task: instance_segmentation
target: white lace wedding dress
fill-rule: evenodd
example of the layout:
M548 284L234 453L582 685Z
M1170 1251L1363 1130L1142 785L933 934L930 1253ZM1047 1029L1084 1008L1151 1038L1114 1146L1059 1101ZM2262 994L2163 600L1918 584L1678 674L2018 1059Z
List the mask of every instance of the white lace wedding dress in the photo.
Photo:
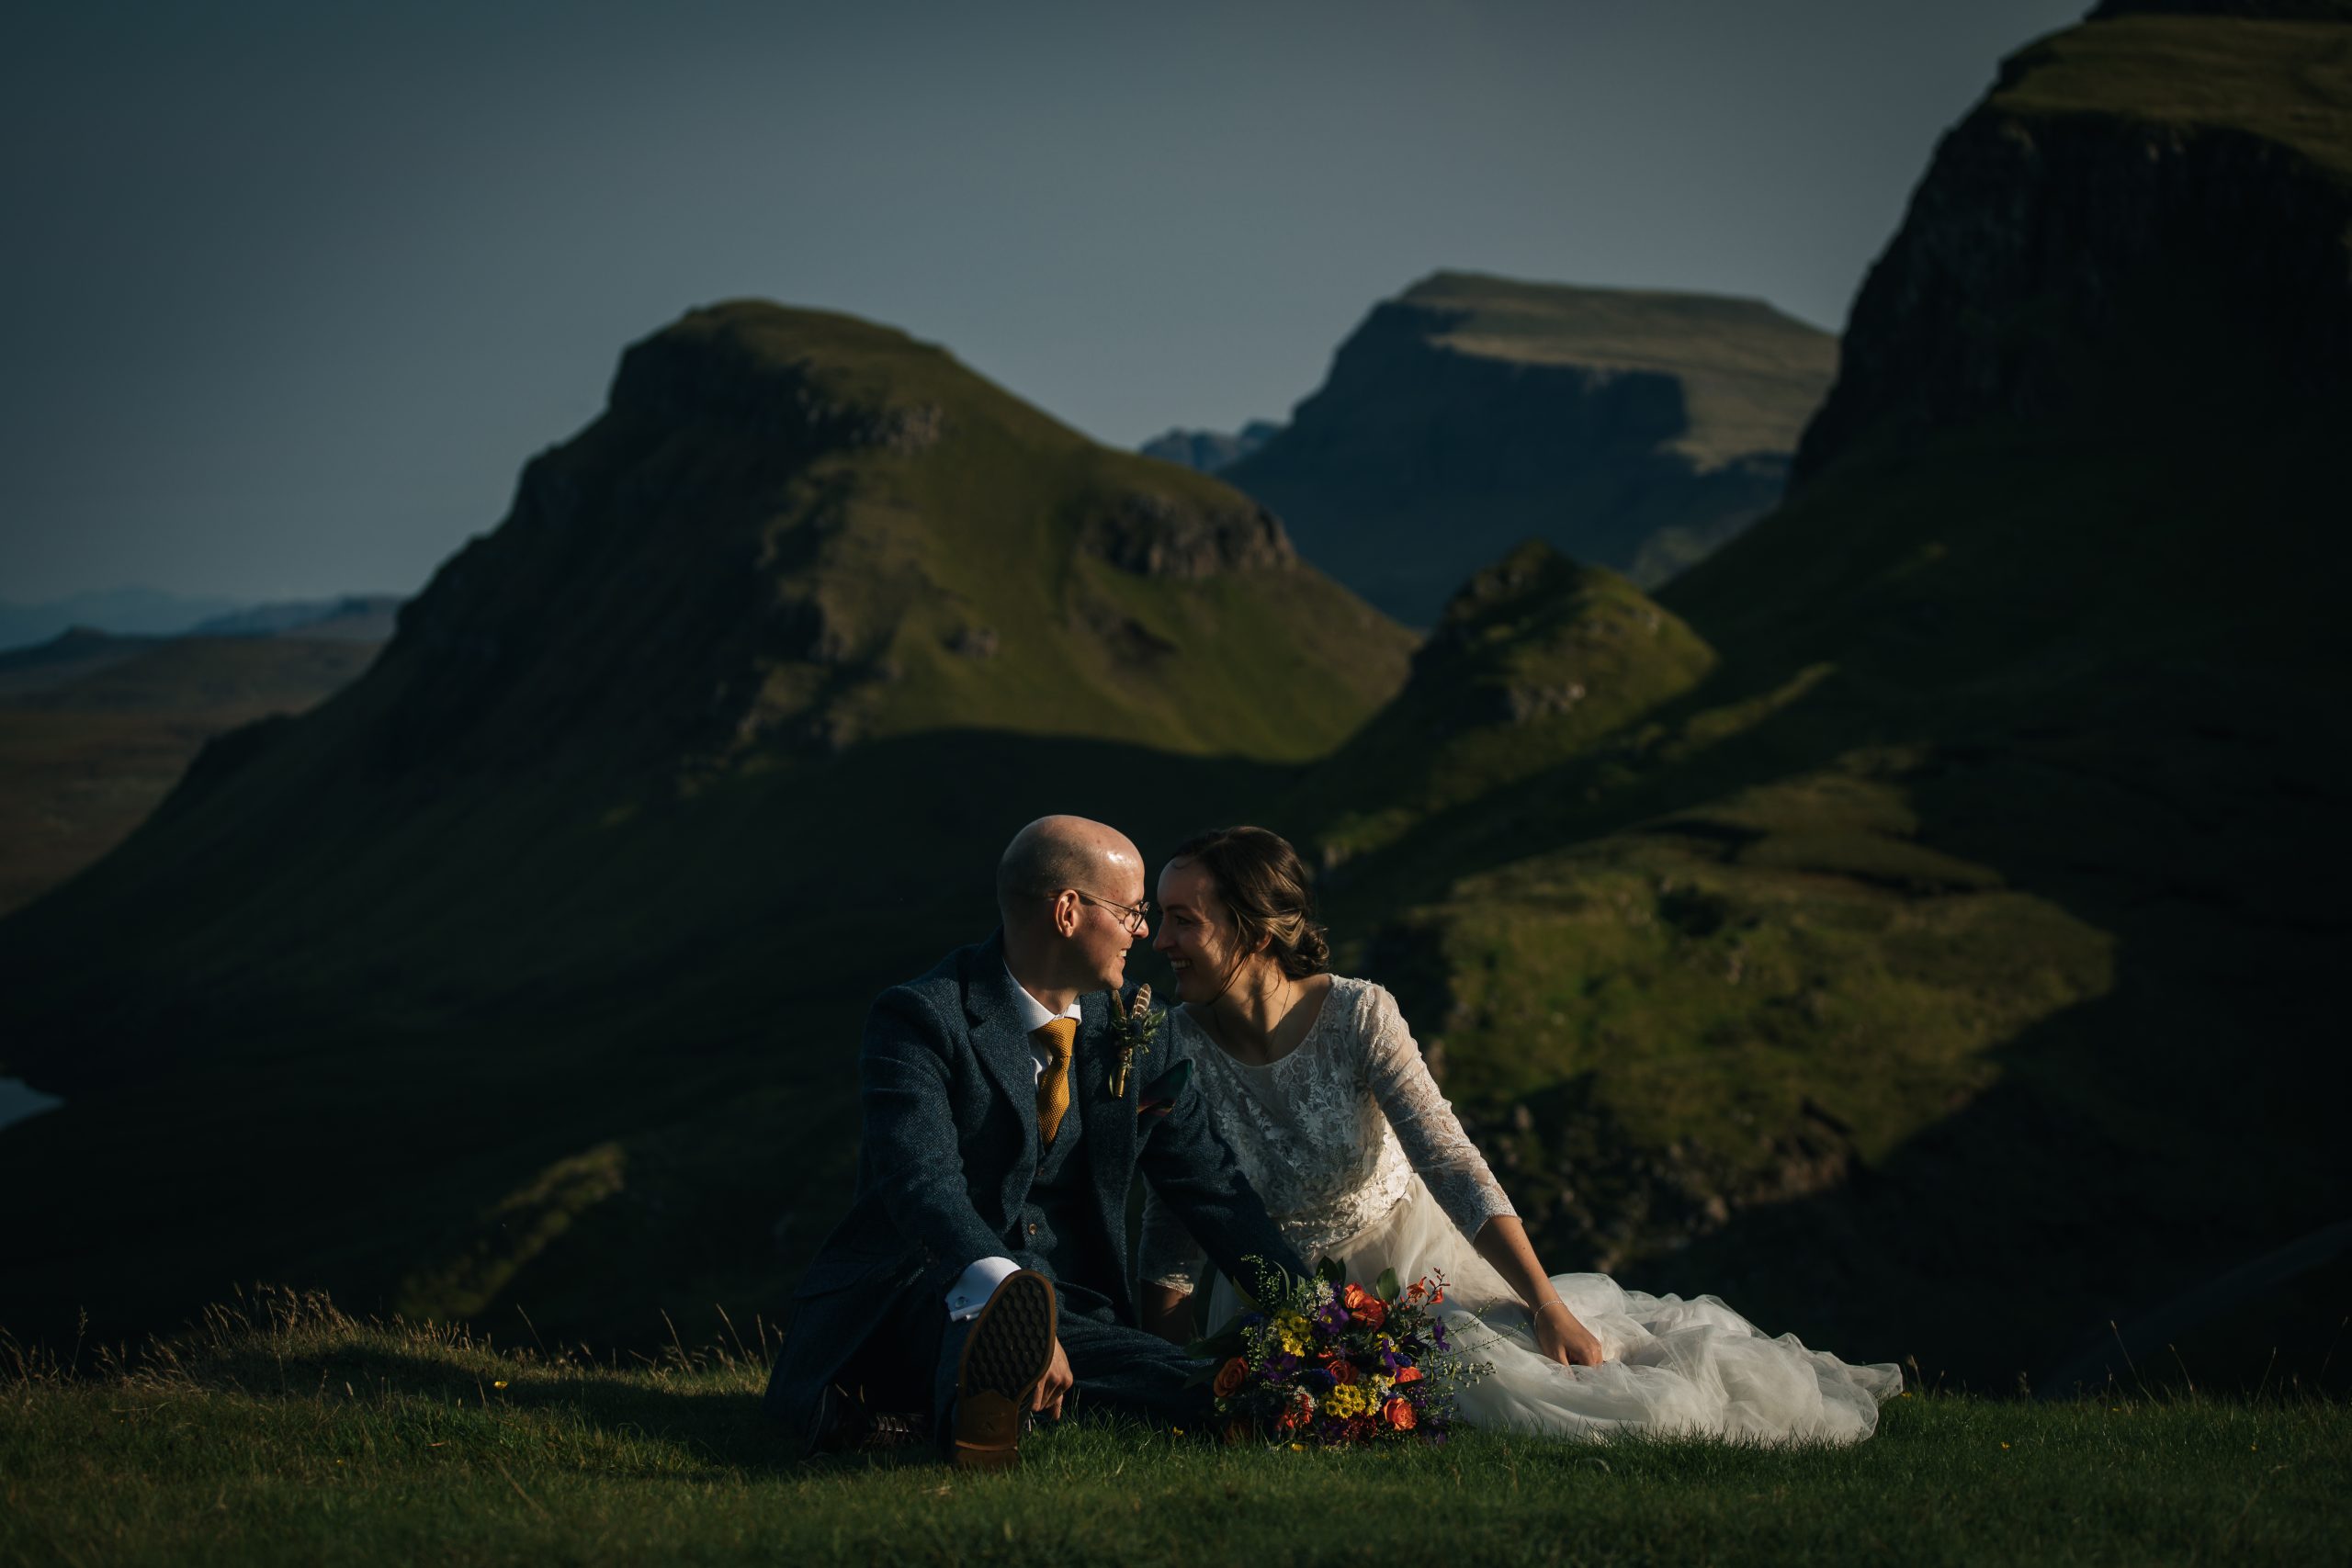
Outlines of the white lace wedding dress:
M1449 1284L1442 1314L1456 1348L1496 1370L1459 1396L1460 1419L1471 1426L1587 1436L1623 1428L1765 1440L1858 1441L1874 1431L1880 1404L1901 1390L1895 1365L1849 1365L1787 1335L1770 1338L1713 1295L1686 1300L1624 1290L1604 1274L1555 1275L1555 1288L1607 1353L1598 1368L1564 1367L1535 1353L1529 1315L1515 1292L1468 1241L1490 1217L1515 1213L1428 1072L1392 996L1374 983L1337 976L1315 1025L1294 1051L1266 1066L1242 1065L1175 1010L1170 1019L1195 1064L1193 1084L1284 1235L1306 1260L1340 1259L1350 1280L1369 1284L1391 1267L1404 1282L1442 1271ZM1169 1212L1148 1200L1141 1242L1144 1280L1190 1291L1199 1274L1201 1252ZM1228 1281L1216 1280L1206 1322L1222 1325L1238 1306Z

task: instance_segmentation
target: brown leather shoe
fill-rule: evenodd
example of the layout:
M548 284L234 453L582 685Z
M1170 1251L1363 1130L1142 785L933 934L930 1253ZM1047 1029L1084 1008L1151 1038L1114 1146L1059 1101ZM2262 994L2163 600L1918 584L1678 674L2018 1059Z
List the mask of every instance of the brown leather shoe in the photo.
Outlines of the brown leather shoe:
M1021 1424L1051 1362L1056 1339L1057 1301L1051 1282L1035 1270L1018 1270L1003 1279L972 1324L960 1354L954 1420L954 1455L957 1468L1001 1469L1018 1463L1017 1444Z

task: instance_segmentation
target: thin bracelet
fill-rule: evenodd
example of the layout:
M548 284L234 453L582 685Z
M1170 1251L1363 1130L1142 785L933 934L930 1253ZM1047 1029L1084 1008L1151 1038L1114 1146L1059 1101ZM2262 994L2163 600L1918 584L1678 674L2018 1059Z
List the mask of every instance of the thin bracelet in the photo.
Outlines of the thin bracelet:
M1534 1311L1540 1316L1540 1313L1547 1307L1556 1306L1567 1311L1565 1302L1561 1298L1555 1296L1540 1305Z

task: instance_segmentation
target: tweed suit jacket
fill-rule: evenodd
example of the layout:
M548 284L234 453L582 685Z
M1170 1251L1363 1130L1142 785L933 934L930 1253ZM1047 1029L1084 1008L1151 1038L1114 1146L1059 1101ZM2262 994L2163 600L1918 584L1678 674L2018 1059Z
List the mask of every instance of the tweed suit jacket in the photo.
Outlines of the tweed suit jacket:
M767 1389L764 1409L813 1445L822 1395L905 1292L921 1292L937 1302L970 1263L995 1255L1050 1272L1014 1233L1039 1161L1035 1056L1007 971L1001 934L952 953L922 976L882 993L870 1010L860 1055L863 1139L853 1205L808 1268L796 1295L797 1311ZM1301 1274L1306 1267L1276 1229L1193 1089L1182 1089L1168 1111L1139 1121L1139 1092L1182 1059L1174 1031L1163 1029L1114 1095L1115 1039L1110 993L1085 995L1070 1071L1072 1100L1082 1101L1078 1157L1091 1174L1092 1247L1071 1247L1068 1256L1116 1259L1119 1277L1072 1279L1109 1298L1124 1323L1136 1322L1134 1252L1128 1233L1128 1194L1137 1173L1230 1277L1253 1278L1252 1256Z

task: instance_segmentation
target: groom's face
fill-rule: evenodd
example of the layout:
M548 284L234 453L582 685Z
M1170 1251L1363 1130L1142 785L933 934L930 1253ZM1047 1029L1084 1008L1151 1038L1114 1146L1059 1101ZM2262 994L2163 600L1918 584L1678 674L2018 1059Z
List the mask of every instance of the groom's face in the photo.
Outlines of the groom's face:
M1095 988L1115 990L1124 983L1125 958L1133 943L1148 938L1148 926L1140 939L1127 929L1128 918L1116 905L1130 908L1142 904L1148 896L1140 858L1132 853L1105 856L1095 886L1086 889L1094 898L1072 900L1078 917L1067 938Z

